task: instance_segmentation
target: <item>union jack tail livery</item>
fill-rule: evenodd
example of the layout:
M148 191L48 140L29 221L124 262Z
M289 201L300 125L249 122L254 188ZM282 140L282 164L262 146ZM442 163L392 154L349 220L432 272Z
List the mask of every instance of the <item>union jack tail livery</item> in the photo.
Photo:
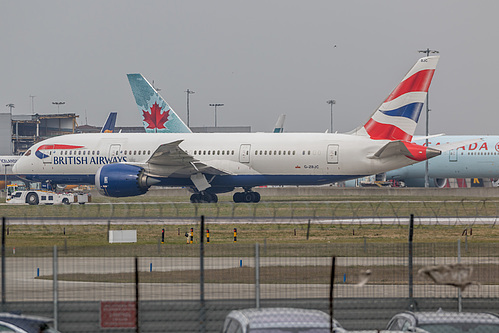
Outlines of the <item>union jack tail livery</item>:
M395 89L391 93L388 97L373 114L367 123L355 132L359 135L368 135L371 139L378 140L394 140L411 141L432 79L439 57L440 56L432 56L419 59Z
M140 74L127 74L128 79L140 113L143 118L143 124L147 133L191 133L191 131L168 104L159 94L153 86Z

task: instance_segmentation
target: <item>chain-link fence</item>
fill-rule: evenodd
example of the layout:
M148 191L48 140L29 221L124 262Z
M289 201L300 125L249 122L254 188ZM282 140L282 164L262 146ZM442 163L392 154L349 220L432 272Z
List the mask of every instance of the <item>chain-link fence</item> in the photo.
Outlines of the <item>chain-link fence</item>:
M383 329L392 315L407 309L422 310L458 310L498 312L499 283L499 244L495 242L458 241L437 243L377 242L365 239L355 243L337 243L329 241L324 228L315 219L281 230L273 228L274 235L269 235L263 224L264 236L256 237L258 244L240 242L246 221L231 221L241 228L228 228L214 218L203 228L199 222L188 221L190 227L167 226L167 236L152 243L137 241L96 246L75 246L72 240L54 248L48 244L14 246L13 238L22 230L29 233L40 229L39 223L50 232L81 237L94 233L92 220L61 218L53 221L24 217L20 219L6 219L2 264L2 310L43 315L56 318L59 330L69 332L131 332L137 330L136 319L141 332L220 331L225 316L232 309L251 307L285 306L311 308L328 311L328 298L331 286L332 257L336 258L333 288L335 317L348 329ZM458 281L450 276L444 282L434 280L423 270L448 268L472 269L471 274ZM102 219L97 234L108 237L110 231L130 230L130 225L124 228L114 220L112 224ZM283 230L302 240L317 237L313 243L275 242ZM143 215L144 219L128 220L130 224L147 224L149 220ZM222 230L227 236L224 242L216 242ZM463 232L471 233L473 224L467 225ZM182 243L172 241L173 235L181 239ZM495 231L494 222L485 227ZM41 236L51 240L45 231ZM409 224L407 215L402 224ZM458 282L465 283L462 291ZM261 229L250 229L259 234Z

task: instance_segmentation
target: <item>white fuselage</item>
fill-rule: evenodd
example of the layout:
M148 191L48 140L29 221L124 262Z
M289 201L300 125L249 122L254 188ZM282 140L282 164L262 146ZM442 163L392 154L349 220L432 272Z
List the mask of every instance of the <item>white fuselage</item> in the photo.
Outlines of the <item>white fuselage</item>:
M428 169L430 178L499 178L499 136L491 136L467 135L465 136L442 136L429 139L429 146L437 147L447 143L459 142L467 140L476 139L478 142L466 144L458 148L443 152L442 155L429 160L429 167ZM407 180L410 179L420 179L425 177L425 163L419 163L410 166L388 172L386 173L387 179ZM416 140L417 143L424 144L424 140ZM482 141L477 140L482 139Z
M396 169L417 162L401 155L383 159L368 158L389 141L385 140L373 140L366 136L342 134L314 133L170 133L145 134L97 133L66 135L49 139L34 145L15 165L14 172L30 179L39 181L52 180L58 183L94 183L93 177L101 166L112 163L121 163L138 165L160 176L164 166L148 164L148 160L160 145L183 139L179 147L196 160L223 171L226 175L236 177L230 182L236 182L230 186L249 186L282 184L323 184ZM245 176L244 184L237 184L238 176ZM186 181L178 186L185 186L191 183L188 177L184 177ZM255 176L259 178L253 182L247 180ZM166 177L172 172L165 172Z

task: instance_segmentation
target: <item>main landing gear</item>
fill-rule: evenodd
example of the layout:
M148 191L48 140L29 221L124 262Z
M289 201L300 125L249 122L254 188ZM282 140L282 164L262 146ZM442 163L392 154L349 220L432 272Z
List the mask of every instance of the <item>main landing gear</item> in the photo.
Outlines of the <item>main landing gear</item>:
M259 193L258 192L254 192L250 190L248 190L244 192L238 192L233 195L233 201L236 203L245 202L247 203L252 202L257 203L260 201L261 197Z
M190 200L191 203L217 203L218 201L218 197L215 193L201 192L199 193L195 193L191 195Z

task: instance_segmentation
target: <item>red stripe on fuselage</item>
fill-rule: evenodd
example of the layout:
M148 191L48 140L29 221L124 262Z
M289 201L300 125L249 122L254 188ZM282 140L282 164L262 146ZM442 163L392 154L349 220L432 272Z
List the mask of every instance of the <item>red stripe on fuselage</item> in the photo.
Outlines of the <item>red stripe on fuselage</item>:
M65 145L63 144L55 144L51 145L44 145L40 146L37 150L54 149L73 149L84 148L84 146Z
M422 70L416 73L410 77L400 83L392 92L384 102L385 103L395 99L404 94L411 92L428 92L429 87L435 70L433 69L429 69L427 70Z
M365 129L371 138L375 140L384 140L382 139L391 140L395 140L412 141L412 135L410 135L394 125L386 124L379 123L371 118L364 126Z

